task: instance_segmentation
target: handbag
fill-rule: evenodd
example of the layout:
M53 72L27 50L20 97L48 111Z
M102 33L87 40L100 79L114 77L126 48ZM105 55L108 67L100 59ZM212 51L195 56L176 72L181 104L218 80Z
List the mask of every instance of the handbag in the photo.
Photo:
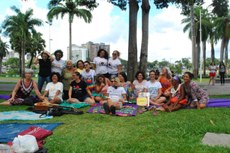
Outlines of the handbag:
M44 113L40 115L40 119L41 117L50 116L62 116L64 114L72 114L79 115L83 114L83 111L80 110L75 108L62 106L51 106L53 107L49 107L47 111Z

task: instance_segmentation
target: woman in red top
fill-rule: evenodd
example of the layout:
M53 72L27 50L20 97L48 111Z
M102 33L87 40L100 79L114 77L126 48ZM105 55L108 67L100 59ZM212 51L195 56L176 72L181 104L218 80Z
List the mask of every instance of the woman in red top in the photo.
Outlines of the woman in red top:
M162 67L162 72L158 79L162 86L162 96L167 97L171 96L170 95L170 91L172 87L171 79L172 79L170 71L168 68L164 67L163 69Z

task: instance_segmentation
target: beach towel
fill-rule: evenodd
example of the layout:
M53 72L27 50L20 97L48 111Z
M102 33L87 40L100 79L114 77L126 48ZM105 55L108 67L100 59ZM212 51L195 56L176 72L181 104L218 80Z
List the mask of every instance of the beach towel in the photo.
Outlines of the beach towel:
M122 109L118 110L116 110L116 115L119 116L136 116L136 114L138 106L134 104L125 104ZM105 112L102 105L98 104L95 106L90 108L87 112L90 113L98 113L105 114Z
M84 102L76 103L70 103L66 101L64 101L59 105L62 106L76 108L81 108L85 107L90 106L89 104Z
M52 131L58 126L62 124L63 123L36 123L32 124L26 123L2 123L4 124L0 124L0 142L6 143L5 142L13 141L13 140L17 135L23 131L24 131L30 127L33 126L39 127L47 130Z
M8 100L10 97L9 95L4 95L0 94L0 99Z
M10 111L0 112L0 121L9 120L39 120L50 119L54 117L52 116L48 116L40 117L41 114L38 114L33 112L21 110L19 111Z
M230 99L209 99L209 101L206 107L230 107Z

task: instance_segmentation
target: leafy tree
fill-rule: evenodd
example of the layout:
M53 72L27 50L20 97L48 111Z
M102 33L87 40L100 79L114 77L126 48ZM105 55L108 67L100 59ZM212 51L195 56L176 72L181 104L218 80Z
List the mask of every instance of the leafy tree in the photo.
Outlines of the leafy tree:
M9 47L7 43L2 41L0 38L0 74L2 74L2 63L3 57L5 57L8 52Z
M33 12L32 8L23 13L16 7L14 6L10 8L17 14L15 15L13 15L6 18L2 26L5 31L5 35L9 36L10 40L11 48L15 51L19 53L20 59L20 72L21 76L23 75L25 67L25 60L24 56L25 56L26 47L30 39L31 35L32 32L36 31L34 27L36 26L40 26L42 25L42 21L40 19L32 18Z
M7 67L7 74L12 75L19 74L19 69L20 67L19 62L19 58L10 58L5 62L2 64Z
M37 53L39 53L43 51L45 46L47 45L45 45L45 41L42 37L42 34L40 32L36 32L36 31L32 33L32 37L31 37L29 42L27 46L26 47L27 54L28 52L31 56L30 62L28 64L28 68L32 68L31 67L33 61L34 56L35 57Z
M227 67L228 55L228 46L230 34L230 27L229 23L230 19L228 7L229 7L228 2L228 0L213 0L212 7L213 5L213 11L212 9L213 14L217 16L219 19L216 20L216 34L221 40L220 57L220 61L223 61L224 57L224 53L225 55L225 63Z
M137 25L136 27L137 19L137 14L139 6L138 3L141 0L134 0L130 1L126 0L109 0L111 1L108 1L124 10L126 9L126 5L129 4L129 31L128 58L128 69L127 67L128 79L133 80L136 72L137 62L137 46L136 35ZM204 1L200 0L154 0L154 3L158 9L165 8L169 7L169 3L171 3L182 6L182 13L184 14L188 14L192 9L193 11L193 6L194 4L198 4ZM146 49L145 51L144 49L147 45L148 47L148 35L143 35L141 36L146 38L142 38L142 43L143 45L141 55L140 57L141 61L141 66L143 69L142 63L146 63L145 58L147 59ZM192 42L194 42L192 46L193 50L193 53L196 53L195 46L195 34L193 34L193 37ZM147 9L142 9L144 13L146 13L147 16L150 8L148 5L145 5L148 7L144 7ZM143 26L148 25L148 20L144 19L143 20L144 23ZM148 4L148 2L144 0L142 0L142 4ZM193 25L193 30L195 33L195 28ZM194 70L198 72L198 69L197 68ZM193 15L193 12L191 12L191 15ZM194 56L194 60L195 58L197 56ZM193 16L192 19L194 19Z
M63 18L66 14L68 15L69 29L69 57L70 55L69 59L72 59L72 24L75 16L79 18L83 18L86 23L90 23L92 19L92 15L90 11L92 9L96 7L98 7L97 6L95 2L79 0L50 0L49 4L48 5L50 10L49 11L47 15L48 18L51 22L55 15L57 19L60 14L61 18Z

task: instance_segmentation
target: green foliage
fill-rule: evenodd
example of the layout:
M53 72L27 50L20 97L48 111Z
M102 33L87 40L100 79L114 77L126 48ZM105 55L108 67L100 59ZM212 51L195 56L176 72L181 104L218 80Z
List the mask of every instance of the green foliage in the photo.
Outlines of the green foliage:
M7 68L7 73L8 75L12 75L19 74L19 70L20 66L19 62L19 58L10 58L5 62L2 64L5 65Z
M7 52L8 54L9 45L5 42L3 42L0 38L0 59L1 59L6 56Z
M51 0L48 5L50 9L50 10L47 15L47 16L50 22L55 16L57 19L60 14L62 19L66 13L69 17L69 22L72 23L74 18L74 16L76 16L80 18L83 18L86 23L90 23L92 18L92 15L90 11L91 10L96 7L98 6L96 5L94 6L92 5L96 3L91 4L89 1L89 3L85 2L85 3L81 0ZM85 8L82 8L83 7Z
M213 0L213 3L211 4L213 7L212 13L218 16L219 17L224 17L228 15L228 6L229 8L228 2L230 1L226 0Z
M203 3L203 0L154 0L154 3L158 9L167 8L171 2L171 4L173 4L177 5L177 6L182 8L182 14L186 15L190 14L190 5L200 5L198 4Z
M26 52L31 52L31 48L33 48L33 46L31 45L33 41L31 40L33 36L34 33L36 33L35 26L40 26L42 25L42 21L40 19L32 18L33 12L33 10L31 9L27 10L25 13L21 12L21 10L14 6L10 8L16 13L16 15L8 16L4 21L2 26L5 31L4 30L4 34L10 38L10 42L12 50L18 52L21 60L20 65L20 73L22 76L25 66L25 59L20 57L24 57Z

